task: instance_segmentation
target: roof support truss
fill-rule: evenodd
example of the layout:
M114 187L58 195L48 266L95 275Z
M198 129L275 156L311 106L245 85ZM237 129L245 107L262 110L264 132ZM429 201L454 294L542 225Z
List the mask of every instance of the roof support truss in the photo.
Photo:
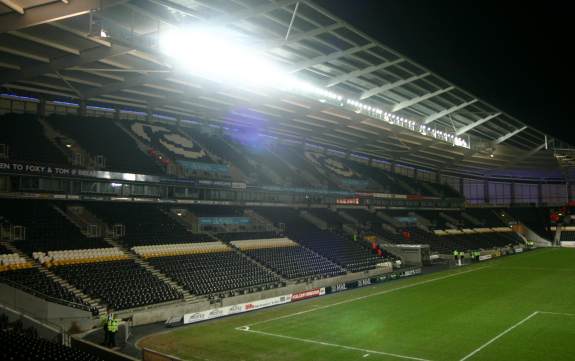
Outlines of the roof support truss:
M450 91L456 88L452 86L446 88L418 97L395 104L392 109L392 112L396 112L424 101L439 95Z
M67 3L63 2L57 2L30 8L20 13L11 13L0 16L0 33L21 29L41 24L81 15L85 14L93 10L117 5L127 1L125 0L71 0ZM10 2L16 4L15 1L11 0Z
M290 70L292 72L296 72L309 67L320 64L324 63L355 53L367 50L375 46L375 44L366 44L368 45L354 47L344 50L335 52L325 55L313 58L299 63L292 66Z
M477 102L477 98L472 100L453 107L431 115L424 120L424 124L428 124L443 117L452 113L460 110L476 102Z
M422 79L430 75L431 74L426 72L422 74L405 79L400 80L393 83L386 84L372 89L368 90L361 94L360 99L366 99L377 94L388 91L412 82L417 80Z
M470 124L460 128L456 131L456 135L459 136L490 120L495 118L501 115L503 113L497 113L493 114L481 119L474 122Z
M382 63L378 65L370 66L363 69L356 70L351 72L328 80L325 84L326 87L331 87L351 79L383 69L400 63L405 60L401 58L390 62Z
M37 66L30 66L18 71L8 70L0 72L0 81L2 84L33 78L47 73L51 73L71 67L87 64L107 58L129 52L132 49L122 46L113 45L110 47L98 47L92 48L81 53L79 56L75 55L69 55L59 58L51 60L48 64Z
M492 144L495 145L502 143L523 131L523 130L527 129L527 126L522 126L524 127L519 128L500 137L493 141Z

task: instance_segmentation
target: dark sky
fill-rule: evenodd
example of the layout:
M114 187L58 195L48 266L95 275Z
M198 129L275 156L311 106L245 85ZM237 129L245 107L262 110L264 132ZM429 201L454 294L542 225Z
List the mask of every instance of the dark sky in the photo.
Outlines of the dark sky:
M574 58L570 53L575 51L575 24L570 7L559 1L542 2L503 0L496 1L488 0L477 1L465 0L316 0L314 1L388 46L524 122L575 145L572 123L574 112L572 108L575 80L572 68L575 64Z

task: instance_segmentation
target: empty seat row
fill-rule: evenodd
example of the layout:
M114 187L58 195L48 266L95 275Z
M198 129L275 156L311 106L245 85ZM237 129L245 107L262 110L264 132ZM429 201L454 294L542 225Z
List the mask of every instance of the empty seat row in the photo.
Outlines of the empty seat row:
M106 248L89 249L69 250L60 251L36 252L33 253L33 258L39 262L46 265L51 266L65 265L70 264L99 262L113 260L127 259L127 256L120 249L113 247Z
M181 299L183 295L132 260L120 260L94 263L80 264L53 267L51 270L91 297L98 298L105 304L115 310L134 308L164 302Z
M218 252L151 258L148 262L192 293L198 295L216 294L233 290L255 290L259 287L270 285L278 285L281 281L269 271L237 253L228 251L229 252Z

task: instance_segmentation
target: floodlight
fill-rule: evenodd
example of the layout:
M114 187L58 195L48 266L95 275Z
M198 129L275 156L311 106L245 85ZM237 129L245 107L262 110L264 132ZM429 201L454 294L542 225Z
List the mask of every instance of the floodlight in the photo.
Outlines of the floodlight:
M289 79L286 72L265 59L262 55L245 43L245 39L234 33L217 28L182 28L168 31L160 37L160 50L168 56L174 59L179 66L193 74L214 80L234 83L242 85L281 85L286 83Z

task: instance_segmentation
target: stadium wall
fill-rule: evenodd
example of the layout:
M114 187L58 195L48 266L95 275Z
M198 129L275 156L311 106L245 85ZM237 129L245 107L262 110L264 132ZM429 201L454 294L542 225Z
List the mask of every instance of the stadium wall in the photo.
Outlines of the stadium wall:
M94 321L90 312L75 308L47 301L12 287L4 283L0 283L0 304L21 312L39 320L48 322L60 326L63 330L67 331L71 329L83 330L93 327Z
M186 314L199 312L221 307L230 306L245 303L281 296L287 294L302 292L311 289L328 287L343 283L347 283L371 277L387 274L392 272L391 267L384 267L377 269L363 272L347 274L342 276L318 280L311 282L293 284L289 284L285 287L277 288L249 294L225 298L220 302L211 304L208 300L194 303L185 303L173 304L168 306L152 307L136 311L118 312L117 315L121 318L125 318L132 317L132 326L143 325L158 322L162 322Z

